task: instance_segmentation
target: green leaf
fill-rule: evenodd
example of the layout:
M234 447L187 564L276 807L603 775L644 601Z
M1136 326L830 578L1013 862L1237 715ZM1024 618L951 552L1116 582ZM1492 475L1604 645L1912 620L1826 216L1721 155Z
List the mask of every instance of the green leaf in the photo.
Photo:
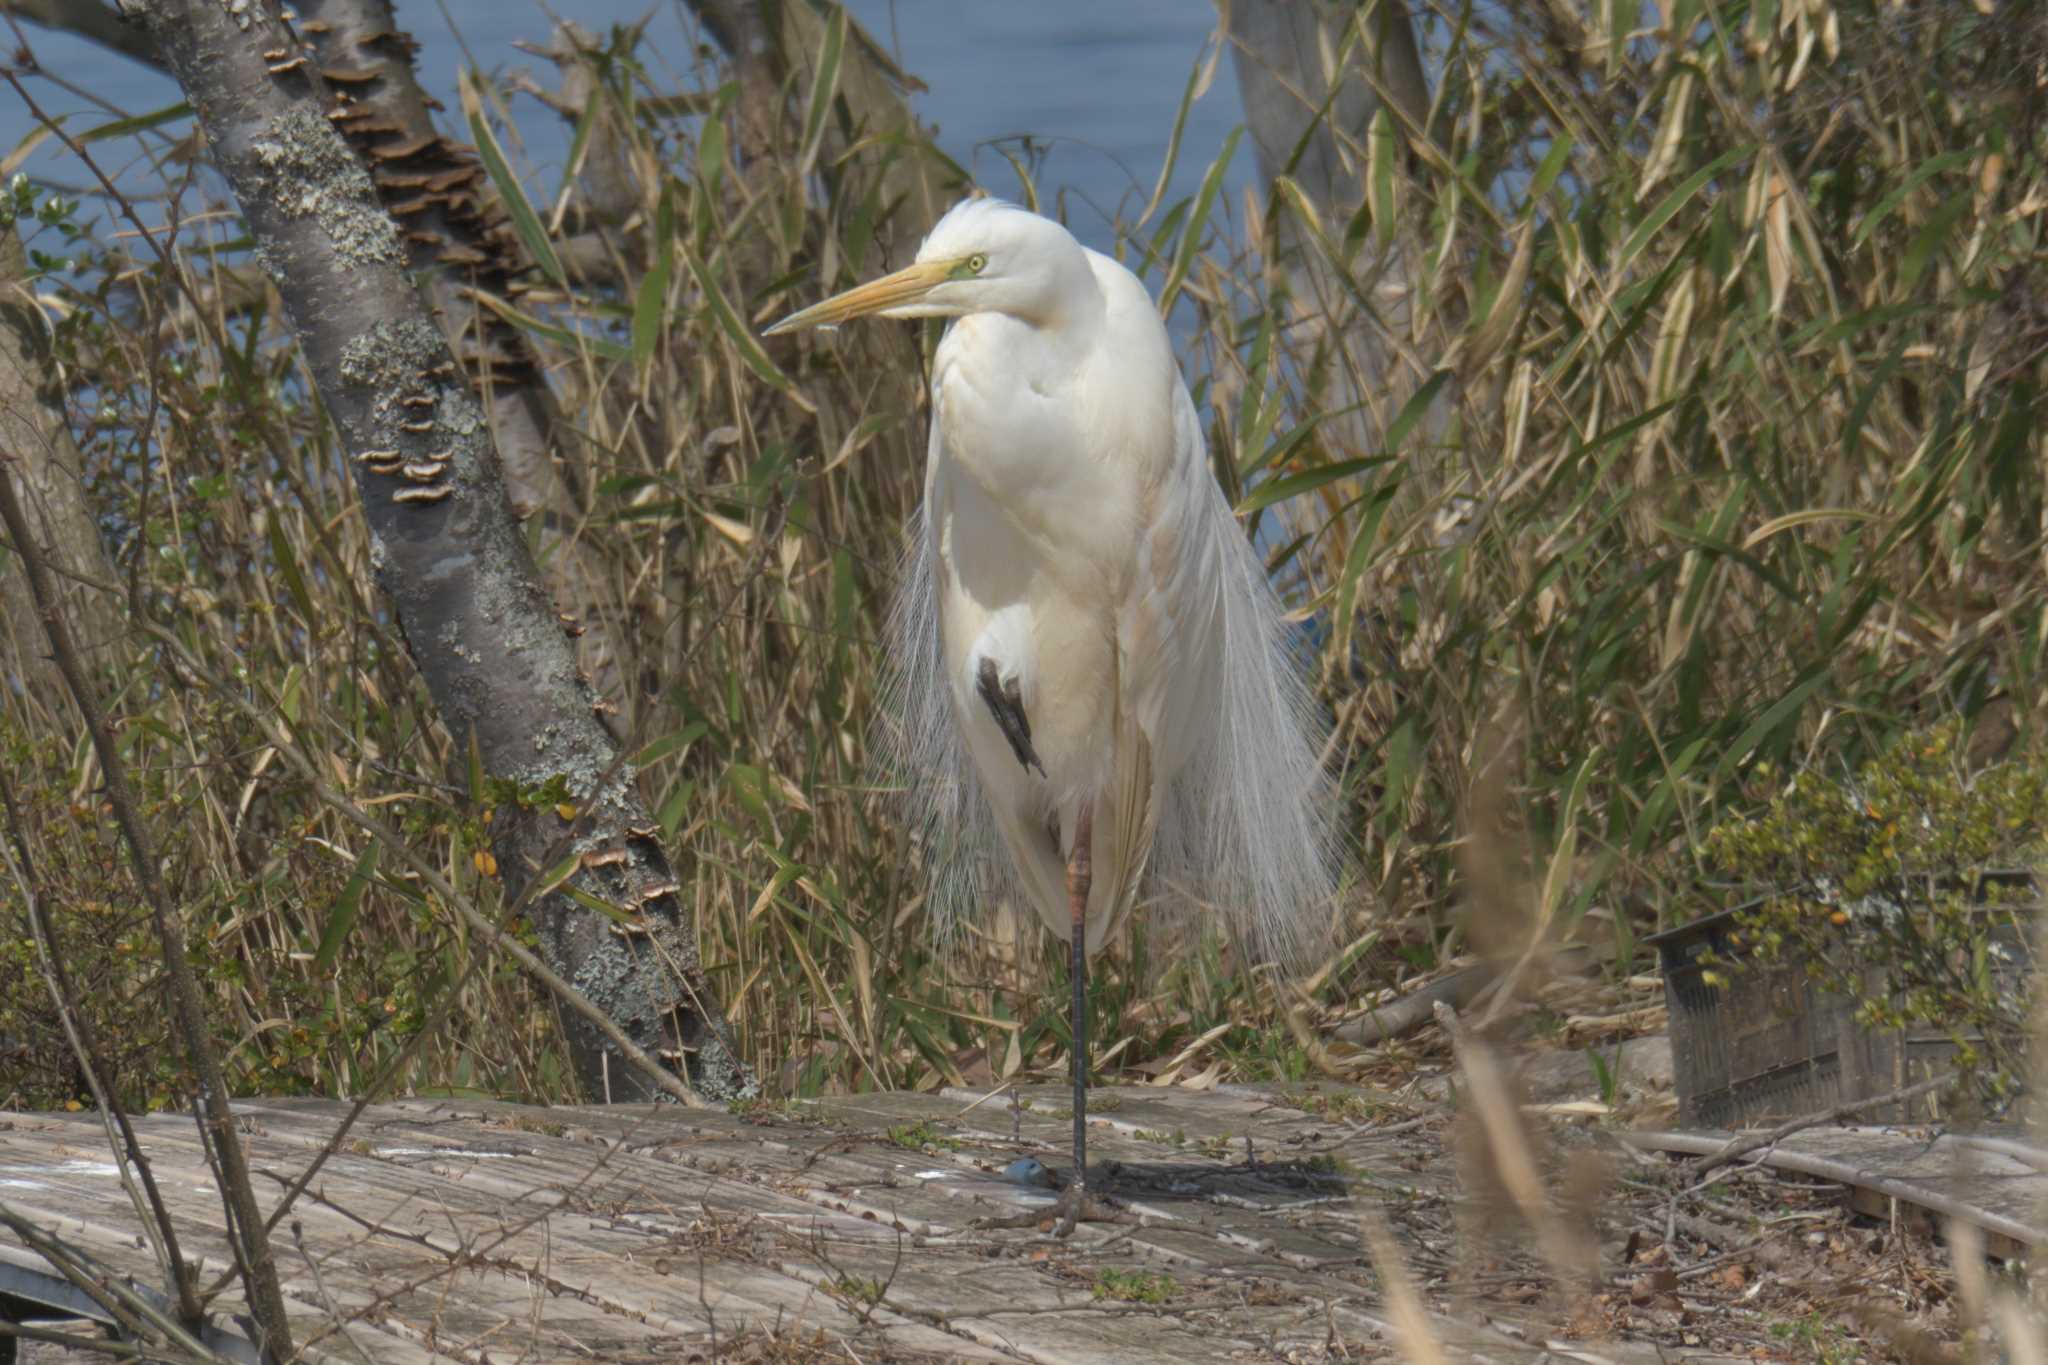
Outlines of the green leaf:
M787 394L794 391L794 382L775 365L752 332L744 323L719 286L715 278L685 241L677 244L716 321L737 349L743 361L757 376Z
M270 547L279 571L307 629L317 632L322 618L315 610L303 575L277 514L273 513L267 520L267 530Z
M479 157L502 200L515 229L535 262L547 277L559 287L567 288L566 273L540 221L488 124L475 83L475 75L466 73L460 84L461 98Z
M604 107L604 101L593 94L577 121L568 155L564 164L562 179L557 191L555 220L558 225L574 188L574 179L582 168L594 126Z
M708 203L716 203L724 171L727 148L725 125L714 119L705 121L699 134L697 153L698 177L698 190Z
M1169 272L1159 294L1159 310L1162 316L1169 315L1199 252L1202 236L1229 164L1244 130L1242 124L1231 129L1221 150L1205 174L1193 207L1185 221Z
M1259 470L1282 464L1293 457L1298 448L1306 444L1324 422L1348 415L1359 409L1354 406L1341 409L1328 409L1315 412L1299 425L1265 446L1263 450L1255 453L1238 473L1241 479L1248 478Z
M695 779L685 779L679 783L662 802L656 813L656 821L662 831L664 838L673 838L694 798L697 786Z
M1331 463L1282 477L1266 480L1240 502L1237 510L1241 515L1258 511L1336 481L1392 462L1393 456L1382 455Z
M189 103L179 102L153 112L121 119L95 127L77 135L77 141L86 144L143 131L190 116L192 111Z
M355 863L349 879L331 907L312 964L313 973L317 976L331 970L335 959L358 918L363 892L375 874L381 851L381 843L373 839Z
M1359 525L1348 551L1338 590L1333 617L1337 623L1334 657L1347 658L1350 647L1350 634L1355 621L1354 603L1380 526L1387 510L1403 484L1397 468L1366 495Z
M1612 1070L1597 1048L1587 1050L1585 1054L1592 1068L1596 1082L1596 1091L1602 1104L1612 1104L1616 1090L1615 1078Z
M1664 226L1711 180L1729 167L1754 154L1754 146L1745 144L1730 149L1688 177L1663 198L1637 226L1627 239L1614 265L1615 271L1625 270Z
M1573 776L1559 819L1559 835L1544 881L1539 903L1545 921L1555 914L1576 870L1576 849L1582 810L1585 804L1587 788L1601 751L1596 748L1584 756Z
M1945 198L1909 245L1901 261L1897 287L1903 293L1910 292L1961 216L1970 210L1973 202L1971 194L1963 193Z
M1909 194L1933 175L1967 165L1974 153L1971 149L1960 149L1939 154L1930 158L1911 171L1901 183L1883 197L1858 225L1849 240L1852 247L1859 245L1893 213Z
M1430 409L1438 393L1452 377L1450 371L1438 370L1407 401L1386 433L1385 448L1390 452L1398 452L1413 429Z
M623 909L565 881L557 888L558 892L585 909L603 916L624 927L630 927L635 923L635 916Z
M807 104L797 175L809 175L813 170L836 89L848 22L845 5L832 5L830 10Z
M548 339L573 351L589 351L603 358L616 361L631 361L630 348L607 338L555 325L525 312L494 295L480 291L473 296L476 302L517 327Z
M1383 102L1374 114L1369 127L1367 138L1369 194L1374 230L1385 240L1391 239L1396 230L1396 169L1400 160L1396 129Z
M1853 461L1861 461L1860 434L1873 404L1900 366L1911 339L1911 333L1901 336L1858 394L1845 419L1842 430L1841 448L1843 455Z
M1559 133L1552 139L1551 144L1531 181L1525 203L1532 208L1548 193L1567 165L1575 144L1569 133Z
M1793 719L1818 687L1827 680L1830 660L1810 665L1798 683L1754 720L1724 753L1716 768L1714 782L1718 785L1732 775L1736 768L1764 741Z
M632 359L636 372L643 374L651 360L666 320L666 307L675 247L674 194L671 186L660 195L654 232L651 265L637 288L631 329Z
M1607 19L1609 30L1608 71L1621 71L1629 37L1641 16L1640 0L1609 0L1609 12ZM1683 29L1672 30L1682 33Z
M1144 226L1161 205L1178 160L1187 121L1194 103L1213 78L1224 45L1214 44L1197 59L1191 70L1172 125L1160 170L1151 195L1133 226L1133 232Z
M289 727L296 728L300 718L303 685L307 674L304 664L294 663L287 668L285 681L278 694L277 709Z
M707 722L698 721L683 726L650 742L633 757L632 761L635 768L644 768L662 759L685 750L710 730Z

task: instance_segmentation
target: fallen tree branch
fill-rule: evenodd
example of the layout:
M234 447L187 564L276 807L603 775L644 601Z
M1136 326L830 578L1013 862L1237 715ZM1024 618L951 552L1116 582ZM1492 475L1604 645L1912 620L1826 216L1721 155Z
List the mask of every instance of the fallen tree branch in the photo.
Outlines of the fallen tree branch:
M1365 1015L1338 1025L1331 1034L1334 1038L1367 1048L1405 1036L1433 1021L1439 1003L1461 1012L1477 1000L1503 976L1503 963L1487 959L1430 982ZM1579 971L1590 961L1590 950L1577 944L1556 948L1548 964L1567 971Z
M1760 1160L1775 1170L1801 1173L1870 1192L1948 1219L1955 1219L2009 1239L2024 1248L2043 1244L2044 1231L2017 1217L1975 1204L1931 1186L1860 1165L1856 1159L1792 1147L1767 1152ZM1710 1134L1663 1131L1633 1131L1618 1135L1625 1144L1638 1149L1715 1158L1726 1146ZM1900 1099L1905 1091L1867 1101L1865 1105ZM1915 1141L1916 1152L1923 1141Z
M1337 1026L1334 1037L1366 1048L1411 1034L1432 1021L1439 1002L1459 1011L1467 1006L1499 975L1494 964L1481 962L1431 982L1359 1018Z
M1732 1139L1707 1157L1695 1170L1695 1175L1700 1175L1757 1150L1773 1146L1784 1138L1804 1130L1834 1122L1877 1108L1914 1099L1948 1086L1954 1079L1954 1072L1945 1072L1939 1076L1882 1094L1837 1105L1829 1109L1794 1119L1764 1133Z

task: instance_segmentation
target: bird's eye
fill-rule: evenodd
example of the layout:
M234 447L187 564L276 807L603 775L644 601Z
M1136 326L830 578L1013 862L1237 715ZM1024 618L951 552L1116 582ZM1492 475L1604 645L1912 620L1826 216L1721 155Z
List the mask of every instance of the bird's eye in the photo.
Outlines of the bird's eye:
M987 264L987 258L985 254L975 253L968 258L966 262L967 269L972 273L977 275L985 269Z

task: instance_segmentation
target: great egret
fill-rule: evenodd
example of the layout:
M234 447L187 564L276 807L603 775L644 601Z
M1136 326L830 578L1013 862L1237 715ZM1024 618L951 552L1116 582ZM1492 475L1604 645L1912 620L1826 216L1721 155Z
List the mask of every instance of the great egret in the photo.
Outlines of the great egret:
M936 349L924 500L890 630L898 729L894 756L909 775L939 914L955 917L1020 893L1071 947L1075 1169L1062 1200L1059 1233L1070 1233L1085 1204L1085 962L1141 902L1212 916L1254 950L1297 961L1325 930L1331 912L1339 841L1315 740L1321 727L1284 643L1280 610L1262 567L1209 470L1202 431L1153 300L1132 273L1042 216L990 197L960 202L934 226L910 266L798 312L767 329L770 335L864 316L955 319Z

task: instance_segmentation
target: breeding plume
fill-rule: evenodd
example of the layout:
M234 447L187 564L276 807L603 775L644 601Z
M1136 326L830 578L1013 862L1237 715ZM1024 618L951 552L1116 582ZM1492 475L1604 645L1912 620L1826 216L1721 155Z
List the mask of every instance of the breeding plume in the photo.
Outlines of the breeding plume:
M954 319L935 352L924 501L891 625L898 769L910 786L941 917L967 915L1022 896L1069 945L1074 998L1074 1172L1064 1195L1060 1231L1069 1232L1085 1203L1085 961L1138 907L1208 916L1249 951L1297 961L1328 932L1336 859L1332 801L1317 758L1319 724L1284 642L1280 610L1259 561L1210 472L1200 425L1154 303L1135 275L1048 219L990 197L957 204L924 240L914 264L790 316L770 334L868 316Z

